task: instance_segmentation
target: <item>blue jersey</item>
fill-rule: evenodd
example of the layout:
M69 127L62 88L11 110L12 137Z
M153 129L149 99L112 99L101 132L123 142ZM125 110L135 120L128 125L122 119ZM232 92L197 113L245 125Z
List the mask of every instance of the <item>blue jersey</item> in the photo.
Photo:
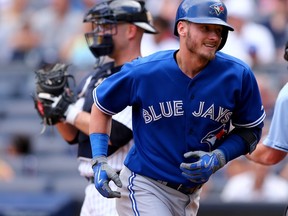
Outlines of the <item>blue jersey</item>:
M104 80L93 92L94 101L98 108L107 114L112 115L121 111L128 105L132 105L133 131L135 144L130 151L125 161L125 165L134 172L154 179L182 184L188 186L195 186L188 179L181 175L180 163L189 161L182 155L189 151L199 150L208 151L214 150L229 131L230 124L237 127L250 128L262 124L265 114L256 80L250 68L241 61L224 53L218 52L215 57L198 75L191 79L182 72L175 61L175 51L162 51L143 58L139 58L123 66L121 71Z

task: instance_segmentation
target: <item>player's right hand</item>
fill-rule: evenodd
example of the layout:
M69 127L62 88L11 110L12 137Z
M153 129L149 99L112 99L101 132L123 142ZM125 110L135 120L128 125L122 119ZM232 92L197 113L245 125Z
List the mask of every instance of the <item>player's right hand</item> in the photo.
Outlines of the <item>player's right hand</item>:
M102 196L106 197L107 198L120 198L121 196L120 192L116 191L112 191L109 185L110 180L112 180L118 187L122 187L122 183L117 173L116 172L111 166L107 164L107 159L105 156L101 156L97 158L95 158L97 162L95 164L92 168L93 168L94 174L94 183L96 188Z

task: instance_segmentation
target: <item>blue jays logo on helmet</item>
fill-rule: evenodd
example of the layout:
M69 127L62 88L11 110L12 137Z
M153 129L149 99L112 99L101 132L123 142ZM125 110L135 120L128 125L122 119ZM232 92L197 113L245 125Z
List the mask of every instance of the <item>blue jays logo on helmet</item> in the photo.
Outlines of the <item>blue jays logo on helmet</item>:
M222 12L224 15L225 11L225 8L222 3L216 3L210 6L210 8L213 9L209 12L213 15L213 14L220 15Z
M219 45L218 50L222 49L226 42L228 34L228 31L234 31L233 27L227 23L227 10L225 4L220 0L183 0L179 6L177 10L175 21L174 30L174 34L178 37L177 25L179 21L183 20L188 21L193 23L204 24L212 24L219 25L223 26L222 38L220 46Z

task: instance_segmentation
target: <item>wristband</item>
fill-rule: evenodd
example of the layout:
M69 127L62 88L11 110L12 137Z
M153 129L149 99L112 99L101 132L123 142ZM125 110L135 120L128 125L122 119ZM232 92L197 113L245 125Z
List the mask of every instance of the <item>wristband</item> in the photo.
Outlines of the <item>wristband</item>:
M108 147L109 137L107 134L99 133L93 133L89 135L90 139L90 141L92 153L93 158L101 156L107 156Z
M75 120L78 115L82 110L83 105L85 100L83 99L85 98L79 98L81 99L77 99L79 100L74 104L69 105L67 110L64 115L66 116L66 122L70 123L70 124L74 125L75 121Z
M66 122L70 123L70 124L74 125L75 121L75 120L77 116L82 110L77 109L74 105L69 105L69 106L66 113L65 112L66 118Z

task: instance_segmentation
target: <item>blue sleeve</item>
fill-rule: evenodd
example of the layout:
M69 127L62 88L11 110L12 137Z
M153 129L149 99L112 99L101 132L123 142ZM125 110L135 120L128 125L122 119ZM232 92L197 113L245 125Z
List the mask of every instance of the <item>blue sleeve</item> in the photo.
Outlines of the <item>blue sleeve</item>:
M131 71L132 66L129 64L123 66L119 72L114 74L107 78L99 85L94 89L93 93L93 97L95 105L103 112L109 115L113 115L120 112L126 107L131 104L131 92L133 92L133 77L130 75L134 72Z
M246 68L243 72L242 81L242 87L237 100L237 108L234 113L232 119L232 124L236 127L240 127L249 128L254 127L260 124L265 119L266 115L262 102L262 101L258 85L256 79L254 75L250 69ZM249 124L246 123L249 122Z

